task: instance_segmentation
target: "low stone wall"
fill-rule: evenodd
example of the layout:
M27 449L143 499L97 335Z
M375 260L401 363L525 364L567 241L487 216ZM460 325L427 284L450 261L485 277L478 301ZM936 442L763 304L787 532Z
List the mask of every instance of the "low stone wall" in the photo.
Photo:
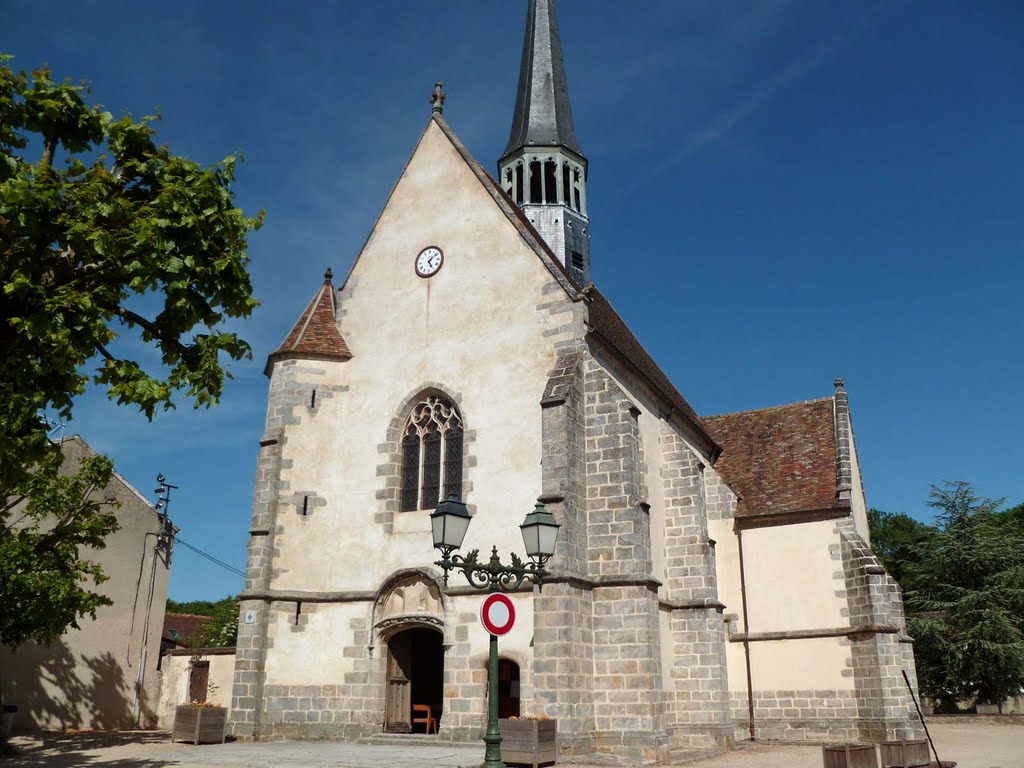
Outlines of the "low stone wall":
M857 741L861 735L860 730L863 724L858 718L857 701L853 690L762 690L754 692L754 714L755 736L757 740L811 743ZM749 714L746 694L733 693L731 703L736 740L749 739Z

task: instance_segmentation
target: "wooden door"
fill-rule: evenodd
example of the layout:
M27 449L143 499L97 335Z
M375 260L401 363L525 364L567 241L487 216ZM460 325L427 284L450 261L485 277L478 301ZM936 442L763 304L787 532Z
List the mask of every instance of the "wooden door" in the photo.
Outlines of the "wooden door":
M404 632L393 637L388 643L386 709L385 732L411 733L411 699L412 655L411 632Z
M207 701L209 676L209 662L198 662L191 666L189 678L189 686L188 701L191 703L202 703Z

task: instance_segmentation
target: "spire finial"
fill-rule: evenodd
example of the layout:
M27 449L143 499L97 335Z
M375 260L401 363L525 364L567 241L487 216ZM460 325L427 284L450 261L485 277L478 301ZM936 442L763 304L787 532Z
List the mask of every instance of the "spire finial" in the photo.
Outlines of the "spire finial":
M430 102L432 105L432 112L439 114L443 113L443 108L447 95L442 90L443 83L440 81L436 81L433 92L430 98Z
M324 275L324 279L325 283L331 283L333 276L333 271L329 266L325 271Z
M834 381L834 385L837 390L844 389L844 381L841 377L837 377Z

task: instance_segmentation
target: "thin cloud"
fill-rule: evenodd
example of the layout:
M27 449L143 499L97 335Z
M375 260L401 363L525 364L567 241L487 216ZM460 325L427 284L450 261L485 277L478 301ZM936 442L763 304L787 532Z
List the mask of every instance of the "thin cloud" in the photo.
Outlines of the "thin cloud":
M716 142L790 86L852 47L883 19L908 3L910 0L879 3L855 20L851 26L808 49L787 65L772 75L731 109L716 116L702 128L685 140L681 147L653 171L654 175L662 173L710 144Z

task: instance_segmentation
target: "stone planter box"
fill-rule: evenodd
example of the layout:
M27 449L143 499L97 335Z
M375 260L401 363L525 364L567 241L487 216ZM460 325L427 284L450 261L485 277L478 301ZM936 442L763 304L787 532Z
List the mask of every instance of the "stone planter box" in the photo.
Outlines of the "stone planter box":
M534 768L555 763L557 754L557 720L499 719L499 727L502 737L501 748L502 760L507 764L529 765Z
M224 743L228 710L224 707L198 707L186 705L180 705L176 707L172 733L172 741L189 741L196 745L203 743Z
M927 741L923 740L911 740L883 742L880 744L881 760L883 768L914 768L931 765L930 753Z
M826 745L822 747L823 768L878 768L877 756L874 744L839 744L837 745Z
M975 709L977 715L996 715L1000 714L1000 709L998 704L976 704Z

